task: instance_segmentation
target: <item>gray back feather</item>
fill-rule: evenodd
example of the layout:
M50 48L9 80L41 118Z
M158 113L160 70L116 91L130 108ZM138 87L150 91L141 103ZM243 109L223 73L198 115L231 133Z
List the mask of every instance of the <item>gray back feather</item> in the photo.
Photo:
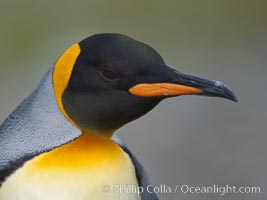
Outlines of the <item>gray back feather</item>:
M76 138L81 134L80 130L73 126L62 114L57 105L52 84L52 69L50 69L45 76L36 90L27 99L23 101L9 117L3 123L0 128L0 183L17 168L21 166L25 161L39 154L50 150L56 147L66 143Z

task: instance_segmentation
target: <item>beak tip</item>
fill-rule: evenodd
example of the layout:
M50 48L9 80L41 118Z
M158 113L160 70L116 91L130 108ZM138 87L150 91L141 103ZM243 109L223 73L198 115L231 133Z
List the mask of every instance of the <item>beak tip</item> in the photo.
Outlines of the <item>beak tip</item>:
M219 97L227 99L234 102L238 102L238 99L230 87L229 87L225 84L219 81L212 81L213 85L213 87L209 87L204 89L203 91L203 95L210 96Z
M233 95L233 101L237 103L238 101L238 99L236 95Z
M234 95L234 92L233 95L230 97L228 99L237 103L238 101L237 97Z
M230 89L227 85L223 84L222 86L221 84L221 88L223 92L222 98L223 97L232 101L237 102L238 102L238 98L237 97L232 90L233 89Z

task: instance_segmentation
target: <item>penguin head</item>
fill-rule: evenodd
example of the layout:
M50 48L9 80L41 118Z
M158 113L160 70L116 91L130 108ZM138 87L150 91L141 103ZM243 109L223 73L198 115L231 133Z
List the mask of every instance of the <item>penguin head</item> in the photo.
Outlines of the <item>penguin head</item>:
M155 51L152 47L126 36L118 34L98 34L87 38L67 49L58 60L55 65L53 75L53 82L56 99L61 110L68 119L82 130L92 130L98 132L112 132L127 123L142 116L155 107L158 103L164 99L181 95L187 95L191 94L221 97L236 101L236 98L232 91L224 84L218 81L212 81L181 73L167 66L159 53Z

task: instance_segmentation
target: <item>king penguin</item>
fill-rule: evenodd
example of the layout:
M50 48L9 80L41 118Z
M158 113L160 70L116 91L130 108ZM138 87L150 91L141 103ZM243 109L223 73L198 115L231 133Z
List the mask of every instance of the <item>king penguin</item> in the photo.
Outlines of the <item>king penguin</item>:
M34 92L16 108L0 127L0 200L154 200L158 199L157 195L146 189L150 184L145 171L140 163L123 142L112 133L127 123L144 115L165 99L182 95L199 95L221 97L234 101L238 101L231 89L221 82L199 78L195 76L184 74L169 67L155 50L149 46L124 35L105 33L91 36L73 45L65 51L48 71ZM142 193L137 190L122 187L129 187L134 188L143 188Z

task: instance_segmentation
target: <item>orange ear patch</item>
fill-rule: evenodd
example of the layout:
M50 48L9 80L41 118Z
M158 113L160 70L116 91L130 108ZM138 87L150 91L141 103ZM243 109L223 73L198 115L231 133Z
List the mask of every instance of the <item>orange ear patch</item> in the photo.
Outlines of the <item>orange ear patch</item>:
M58 106L61 111L66 118L74 125L76 125L75 124L67 114L65 110L64 109L62 102L62 97L63 93L67 87L68 84L72 73L73 68L81 50L79 44L74 44L74 45L67 49L56 62L53 73L53 84L55 96Z

